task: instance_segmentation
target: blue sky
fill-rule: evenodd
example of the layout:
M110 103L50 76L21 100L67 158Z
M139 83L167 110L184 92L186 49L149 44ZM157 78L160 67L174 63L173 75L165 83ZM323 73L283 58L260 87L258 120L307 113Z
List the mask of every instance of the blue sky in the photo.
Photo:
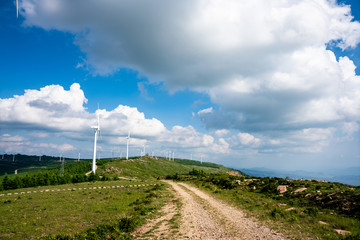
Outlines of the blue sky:
M10 153L43 154L76 157L79 151L83 157L91 158L93 133L90 127L96 119L95 113L99 103L102 126L102 138L99 142L99 151L102 157L120 154L125 151L125 134L132 131L131 154L138 156L143 145L161 156L167 150L175 151L177 157L200 159L200 155L207 160L239 168L261 167L311 170L329 168L360 166L359 132L360 110L359 44L360 40L360 5L358 1L327 1L323 0L303 1L255 1L251 3L213 1L209 2L199 1L105 1L101 4L97 1L20 0L19 18L16 18L15 1L1 1L0 6L0 67L1 84L0 93L0 151Z

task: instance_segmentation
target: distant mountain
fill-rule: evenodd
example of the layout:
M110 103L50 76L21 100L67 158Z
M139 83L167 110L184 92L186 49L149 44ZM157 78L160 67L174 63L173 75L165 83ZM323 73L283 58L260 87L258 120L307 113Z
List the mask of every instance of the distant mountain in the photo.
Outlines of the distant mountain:
M311 172L313 171L306 171L302 170L294 171L286 171L263 168L239 169L240 170L245 173L252 176L263 177L275 177L284 178L289 177L292 179L304 179L325 180L331 182L338 182L342 183L356 186L360 186L360 167L353 167L355 168L336 169L324 170L323 172L317 171Z

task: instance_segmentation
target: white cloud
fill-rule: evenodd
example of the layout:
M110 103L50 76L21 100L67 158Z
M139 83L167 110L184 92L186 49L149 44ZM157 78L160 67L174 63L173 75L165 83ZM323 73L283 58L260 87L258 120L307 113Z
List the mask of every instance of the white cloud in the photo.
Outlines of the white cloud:
M39 129L50 128L50 129L67 130L82 130L86 125L84 119L87 115L83 106L87 101L82 90L80 88L80 84L75 83L71 86L69 91L64 90L63 86L56 85L52 85L44 87L39 90L25 90L25 94L20 96L15 95L13 98L4 99L0 99L0 110L2 113L0 117L0 123L7 125L12 125L15 129L18 122L22 126L19 128L31 128L35 127Z
M360 23L352 21L349 6L338 5L331 1L322 0L292 1L263 0L248 2L232 0L225 3L220 0L205 1L201 0L193 1L109 1L105 2L91 1L24 0L21 6L26 25L71 32L76 35L76 42L89 58L85 61L99 74L108 74L122 67L129 67L140 71L147 76L151 76L157 80L163 80L170 86L177 87L218 85L235 75L246 76L253 76L266 71L271 71L281 59L288 54L307 46L317 46L332 42L343 48L355 47L360 39Z
M203 109L199 111L198 110L198 115L204 114L211 113L213 112L213 108L211 107L209 108Z
M220 129L215 131L214 130L214 135L218 137L222 137L229 134L230 132L229 130L225 129Z
M24 26L35 26L50 30L56 29L74 34L76 43L88 58L82 63L96 74L111 74L121 68L135 69L148 78L150 83L162 81L171 91L186 88L207 93L217 107L204 109L197 114L208 129L236 129L240 131L237 141L244 145L254 146L254 141L263 146L267 143L285 148L286 144L301 151L317 152L328 143L322 136L330 137L336 131L328 130L360 120L360 78L355 73L355 64L347 57L338 58L326 47L355 48L360 40L360 23L353 20L349 6L336 4L336 1L318 0L281 1L275 0L241 1L202 0L188 1L111 1L101 2L94 0L85 1L57 0L23 0L21 13L25 19ZM7 115L0 115L0 121L15 121L40 126L44 121L39 116L54 120L44 126L56 129L86 131L94 116L82 109L86 100L81 90L70 91L77 100L73 103L68 101L55 101L51 95L32 101L27 99L39 92L29 92L26 96L0 101L0 110L12 108L15 112L5 111ZM114 134L126 134L129 128L136 136L149 138L174 134L169 141L180 143L189 138L195 146L211 146L219 143L211 135L191 136L192 130L184 127L167 130L158 119L148 119L136 109L121 106L113 111L102 111L104 128L112 129ZM66 110L72 114L64 121L65 116L60 118L49 110L55 108ZM311 147L306 141L313 143L318 136L319 143ZM64 92L57 87L48 87L59 92ZM284 137L283 132L290 132L289 136Z
M237 136L241 143L241 144L246 145L255 145L255 146L260 144L261 140L248 133L239 133Z
M100 141L105 145L126 144L125 138L130 130L131 136L131 147L138 147L149 143L158 147L170 147L187 152L189 147L196 152L198 148L205 152L227 152L229 146L224 139L218 141L210 135L197 132L195 128L191 126L184 127L180 126L175 126L168 130L161 121L155 118L146 118L144 113L133 107L121 105L112 110L100 109L93 113L88 112L84 106L86 99L83 92L78 84L73 84L68 91L58 85L47 86L38 90L26 90L24 95L6 99L0 99L0 111L4 114L0 115L0 124L6 131L25 130L28 137L14 136L7 133L2 134L0 148L9 151L36 153L49 151L68 152L80 149L74 147L74 144L62 143L55 143L61 136L63 141L82 141L86 140L91 143L93 136L93 130L89 127L97 123L96 115L99 114L100 118L101 136ZM50 143L43 143L44 139L48 139Z
M71 151L75 150L75 147L67 143L59 145L60 144L46 143L36 143L32 141L32 139L17 135L14 136L9 134L3 134L1 138L0 145L0 149L7 153L16 153L39 154L39 152L51 152L52 150L56 150L56 152L60 152L62 153Z

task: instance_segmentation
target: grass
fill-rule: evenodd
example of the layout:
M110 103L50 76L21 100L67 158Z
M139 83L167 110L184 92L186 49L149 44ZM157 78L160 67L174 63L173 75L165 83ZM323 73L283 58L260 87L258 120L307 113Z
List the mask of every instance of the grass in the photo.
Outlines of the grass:
M9 174L13 174L16 169L18 170L18 174L23 173L27 173L31 172L35 170L40 170L57 167L61 165L59 161L59 157L45 156L44 154L41 158L41 161L39 161L39 156L33 156L18 154L15 155L15 160L13 163L13 155L4 154L4 159L2 159L2 155L0 155L0 176L4 175L5 173ZM77 162L77 159L65 158L65 164Z
M52 235L63 233L74 234L102 224L115 222L124 217L132 215L138 211L140 215L147 215L143 208L150 208L150 215L155 213L164 203L167 199L167 191L152 186L138 187L111 188L111 186L122 185L127 186L154 183L154 181L130 181L122 181L102 182L74 184L33 188L28 188L24 190L25 194L14 195L15 192L21 193L22 189L2 192L5 196L0 197L0 215L2 216L0 220L0 239L29 239L37 236ZM152 199L149 206L138 202L145 198L150 195ZM102 189L88 189L96 186ZM78 190L66 190L75 188ZM12 193L11 197L6 193ZM56 190L61 188L61 192ZM37 191L35 194L31 191ZM33 193L26 193L29 191Z
M193 169L202 170L206 172L226 172L227 168L209 163L202 166L191 165L192 161L186 161L181 163L160 158L156 159L147 157L124 160L118 160L110 159L98 161L98 168L97 173L105 178L110 178L117 181L86 182L82 183L37 187L0 191L0 239L29 239L43 236L44 239L87 239L91 236L95 239L103 239L104 236L117 239L121 237L118 231L123 231L127 224L141 225L145 219L154 217L158 214L158 210L171 198L171 194L165 187L158 187L163 184L155 179L171 174L176 174L186 173ZM57 171L57 168L40 170L20 174L20 176L28 174L29 176L50 171ZM123 186L150 184L157 183L157 186L126 187L112 188L112 186ZM172 222L175 231L179 216L175 216ZM119 177L127 178L127 180L119 179ZM67 235L58 235L63 233Z
M170 161L163 158L159 158L157 159L149 157L143 157L139 159L119 160L110 161L100 166L98 171L100 175L104 175L110 177L125 177L143 179L151 179L161 177L178 173L179 174L183 174L187 173L194 168L197 169L201 169L209 173L220 172L224 172L229 171L229 169L219 165L216 168L211 165L211 167L206 166L202 166L190 165L191 160L185 164L179 163L177 161ZM113 169L113 171L106 172L106 169Z
M259 191L251 190L238 186L234 186L231 188L226 188L209 181L202 181L192 176L186 178L193 184L210 193L216 197L221 199L245 211L248 215L260 220L272 228L294 239L340 239L343 237L336 233L334 229L340 229L350 231L353 235L347 235L348 239L358 239L360 231L360 219L350 214L346 215L336 211L339 208L330 209L324 208L320 208L311 204L306 205L304 200L299 202L294 198L290 199L282 197L276 197L278 194L264 194ZM319 189L327 189L326 195L331 192L332 183L327 183L307 182L307 187L311 190L319 191ZM332 191L344 191L347 187L336 184L337 188ZM305 198L305 197L299 194L299 198Z

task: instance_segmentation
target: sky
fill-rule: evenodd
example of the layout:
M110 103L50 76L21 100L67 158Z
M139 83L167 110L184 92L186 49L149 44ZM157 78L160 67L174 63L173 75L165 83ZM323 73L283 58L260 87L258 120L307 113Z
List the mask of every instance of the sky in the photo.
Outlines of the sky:
M125 156L127 133L131 132L130 155L139 155L145 145L147 153L164 156L168 150L174 152L176 157L209 161L235 168L248 168L261 167L285 170L319 170L360 167L360 22L360 2L356 0L281 0L229 1L213 0L154 1L108 0L19 0L19 15L17 19L15 0L0 2L0 152L73 157L91 158L94 134L92 127L96 122L96 115L100 116L101 136L98 142L98 152L101 157Z

